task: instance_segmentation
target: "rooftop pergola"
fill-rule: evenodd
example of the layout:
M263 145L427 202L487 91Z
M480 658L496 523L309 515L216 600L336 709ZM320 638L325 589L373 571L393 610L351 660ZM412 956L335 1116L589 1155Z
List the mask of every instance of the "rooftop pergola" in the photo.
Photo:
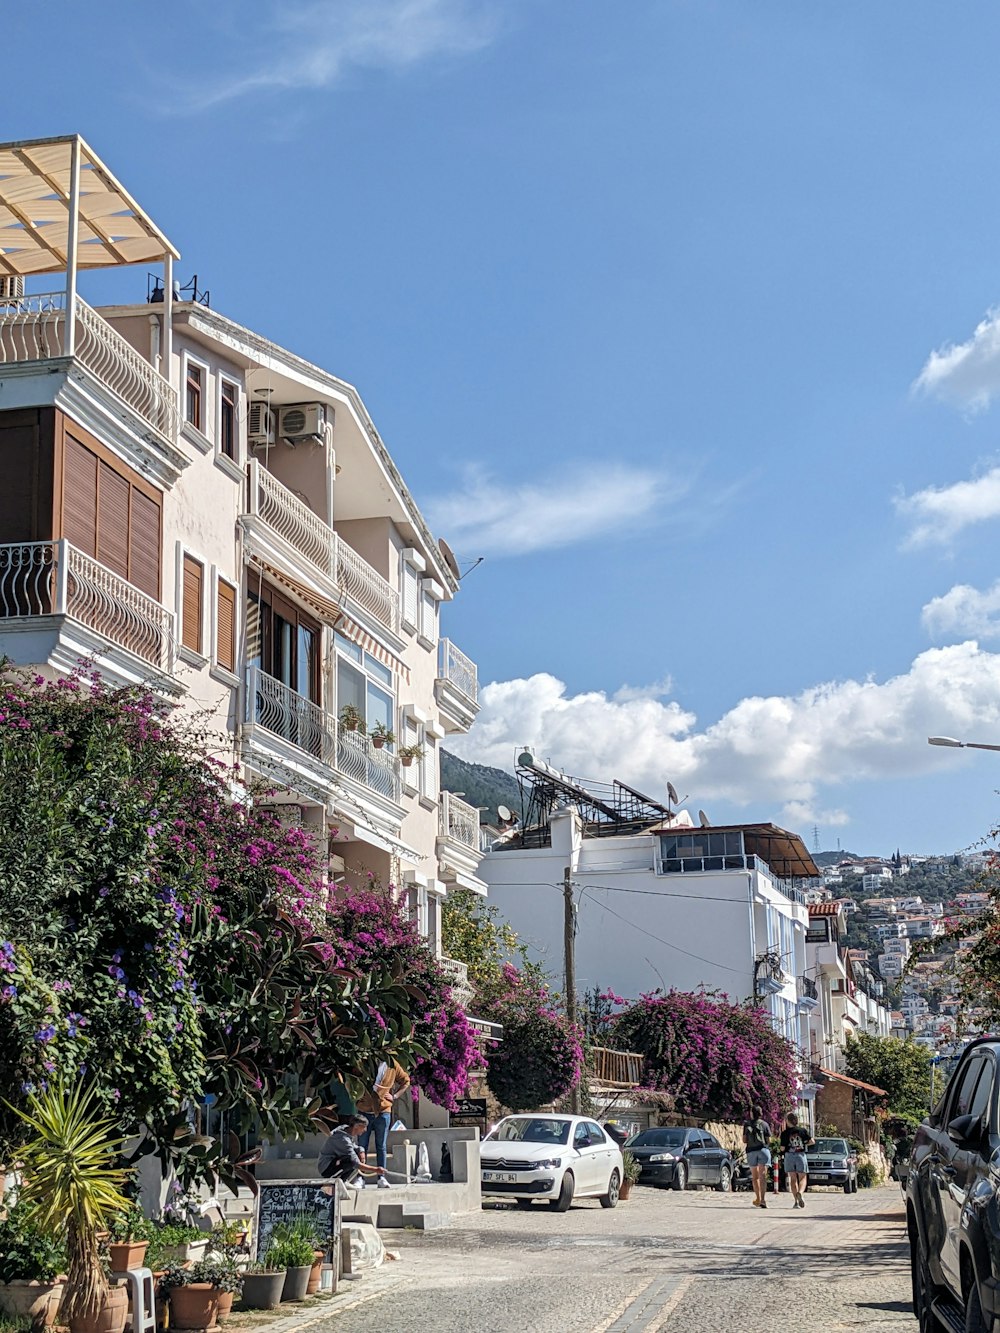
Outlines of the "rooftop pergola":
M0 277L22 277L65 272L66 313L62 353L73 356L76 331L77 274L80 270L162 262L164 274L164 342L168 368L171 343L173 283L172 264L180 254L80 135L0 143Z

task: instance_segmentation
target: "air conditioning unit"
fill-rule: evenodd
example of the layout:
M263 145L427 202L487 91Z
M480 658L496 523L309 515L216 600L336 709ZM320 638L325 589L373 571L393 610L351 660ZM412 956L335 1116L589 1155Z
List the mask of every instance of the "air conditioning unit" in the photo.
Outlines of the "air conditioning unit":
M292 442L309 439L323 439L325 424L325 408L321 403L284 405L278 408L278 422L277 433L279 438Z
M251 447L259 447L273 445L275 441L275 421L274 414L267 403L258 401L250 402L248 416L248 441Z
M10 304L21 301L25 295L24 279L23 275L0 275L0 303Z

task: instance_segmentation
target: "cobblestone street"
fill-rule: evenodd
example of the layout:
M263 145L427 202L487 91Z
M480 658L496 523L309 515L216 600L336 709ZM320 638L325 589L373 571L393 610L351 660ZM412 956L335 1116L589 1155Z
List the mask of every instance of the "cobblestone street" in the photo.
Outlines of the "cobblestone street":
M457 1220L448 1230L429 1234L409 1233L387 1242L400 1251L400 1260L346 1291L345 1299L372 1296L328 1321L340 1333L367 1333L374 1327L420 1333L649 1333L662 1329L686 1333L714 1333L731 1329L746 1333L825 1333L839 1329L864 1329L876 1333L916 1329L909 1305L908 1256L899 1188L885 1187L848 1196L833 1192L809 1192L805 1212L792 1211L788 1195L772 1197L766 1214L754 1209L747 1194L684 1193L639 1189L613 1213L584 1201L562 1216L540 1206L528 1212L497 1205Z

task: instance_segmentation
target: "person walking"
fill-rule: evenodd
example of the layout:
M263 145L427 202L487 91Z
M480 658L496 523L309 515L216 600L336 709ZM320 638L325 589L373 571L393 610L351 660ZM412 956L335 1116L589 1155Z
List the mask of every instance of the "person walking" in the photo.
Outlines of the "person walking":
M753 1109L753 1118L743 1125L743 1136L747 1157L747 1163L750 1169L754 1196L753 1206L766 1209L767 1170L771 1163L771 1155L769 1144L771 1133L770 1125L763 1117L762 1107L756 1105Z
M793 1198L793 1208L805 1208L804 1195L807 1184L808 1163L805 1153L812 1140L805 1125L800 1127L796 1113L790 1113L786 1118L785 1126L780 1135L780 1144L784 1154L783 1163L784 1169Z
M368 1130L362 1137L361 1147L367 1151L371 1138L374 1134L377 1165L384 1171L387 1164L387 1137L390 1125L393 1103L406 1092L410 1085L409 1077L396 1060L380 1061L375 1074L374 1082L357 1103L357 1110L366 1116ZM389 1188L384 1174L378 1177L377 1184L378 1188Z

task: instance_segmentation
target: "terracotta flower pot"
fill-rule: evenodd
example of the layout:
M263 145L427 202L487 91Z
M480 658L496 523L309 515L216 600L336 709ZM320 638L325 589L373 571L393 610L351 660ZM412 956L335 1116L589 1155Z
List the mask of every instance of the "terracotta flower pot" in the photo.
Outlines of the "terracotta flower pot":
M299 1267L290 1267L286 1271L282 1294L282 1301L299 1301L305 1298L312 1269L311 1264Z
M221 1292L218 1301L218 1318L221 1323L229 1318L232 1312L234 1300L234 1292Z
M625 1179L623 1179L619 1187L619 1200L627 1200L630 1196L633 1185L632 1181Z
M401 766L408 767L412 766L413 762L413 756L400 756L399 758Z
M55 1322L65 1285L60 1282L46 1283L30 1280L15 1280L8 1283L0 1283L0 1313L11 1316L22 1316L46 1327L51 1327Z
M247 1309L276 1309L281 1302L286 1270L282 1269L272 1273L248 1273L244 1275L242 1303Z
M129 1241L127 1242L114 1242L109 1244L110 1261L112 1270L118 1272L122 1272L143 1267L149 1241Z
M222 1294L219 1289L208 1283L191 1283L183 1286L173 1287L169 1292L170 1308L170 1324L174 1329L209 1329L217 1323L219 1300Z
M385 744L385 738L380 736L372 736L371 739L372 744L375 749L382 749Z
M314 1295L320 1290L322 1270L324 1257L324 1251L315 1251L316 1258L312 1266L306 1292L307 1295Z
M94 1314L83 1316L74 1316L67 1319L71 1333L123 1333L128 1315L129 1299L127 1287L111 1287L106 1301Z

